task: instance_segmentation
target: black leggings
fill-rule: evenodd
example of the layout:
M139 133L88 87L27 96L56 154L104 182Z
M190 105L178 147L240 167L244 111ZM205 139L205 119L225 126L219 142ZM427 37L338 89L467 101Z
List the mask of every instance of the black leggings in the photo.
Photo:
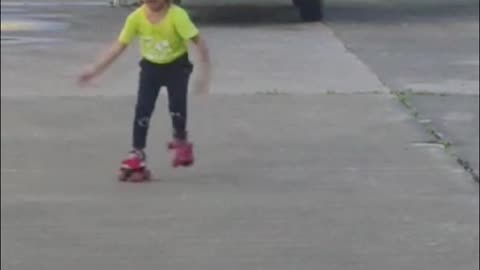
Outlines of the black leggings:
M133 147L136 149L144 149L146 145L147 136L151 117L154 110L157 98L161 87L167 87L169 108L172 122L173 133L173 137L180 140L186 139L187 135L186 127L187 121L187 97L188 83L193 66L189 60L188 55L184 55L172 63L162 65L153 63L143 59L140 62L141 71L140 72L139 85L133 128Z

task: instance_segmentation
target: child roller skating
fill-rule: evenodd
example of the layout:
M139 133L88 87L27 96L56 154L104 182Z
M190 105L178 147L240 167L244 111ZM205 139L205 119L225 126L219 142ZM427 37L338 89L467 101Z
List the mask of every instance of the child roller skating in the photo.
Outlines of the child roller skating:
M168 100L173 132L172 141L167 144L168 149L173 151L172 167L189 166L194 164L193 144L189 141L187 131L187 93L188 84L193 67L189 59L187 46L190 41L198 52L201 67L200 78L196 89L198 93L207 93L208 87L210 66L207 48L196 27L185 10L168 0L143 0L143 4L128 16L121 32L118 37L104 54L102 54L94 64L86 68L79 77L79 84L84 85L103 72L122 54L135 38L139 39L141 56L140 67L139 84L133 124L133 136L132 149L126 159L122 161L119 174L119 181L145 181L150 179L150 172L147 167L147 161L145 151L150 119L153 113L160 88L164 86L167 88Z

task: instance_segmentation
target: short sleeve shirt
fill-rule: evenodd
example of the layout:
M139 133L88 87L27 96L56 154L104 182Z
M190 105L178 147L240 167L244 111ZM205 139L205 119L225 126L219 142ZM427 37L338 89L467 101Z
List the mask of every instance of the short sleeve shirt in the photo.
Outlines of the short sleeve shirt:
M138 8L127 17L123 28L118 38L119 42L127 45L131 43L134 39L138 38L142 57L152 62L160 64L169 63L188 52L187 41L193 38L199 34L199 30L195 25L186 11L182 8L176 5L171 5L164 18L159 23L153 24L148 20L146 7L142 6Z

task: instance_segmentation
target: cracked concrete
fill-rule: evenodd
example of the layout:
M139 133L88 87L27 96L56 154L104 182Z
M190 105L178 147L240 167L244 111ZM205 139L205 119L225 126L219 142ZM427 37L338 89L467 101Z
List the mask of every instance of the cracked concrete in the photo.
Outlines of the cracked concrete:
M410 102L416 113L430 122L429 126L443 138L439 140L451 142L451 149L478 180L479 134L478 130L479 100L478 46L479 42L478 15L478 1L473 0L449 1L433 1L429 0L413 1L377 1L367 0L360 4L350 0L338 0L328 6L327 23L348 48L370 67L389 88L397 92L410 92Z

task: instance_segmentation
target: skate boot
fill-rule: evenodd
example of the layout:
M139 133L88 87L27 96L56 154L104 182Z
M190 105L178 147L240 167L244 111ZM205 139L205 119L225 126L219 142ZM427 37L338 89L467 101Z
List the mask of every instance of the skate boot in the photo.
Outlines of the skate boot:
M146 168L146 156L144 152L135 150L132 150L129 154L128 158L122 161L120 169L118 175L118 180L124 182L145 182L151 180L151 175L150 171Z
M168 144L168 149L174 152L174 156L172 161L172 165L173 167L177 167L181 166L186 167L190 166L194 164L193 145L194 144L187 142L189 141L181 140L174 140Z

